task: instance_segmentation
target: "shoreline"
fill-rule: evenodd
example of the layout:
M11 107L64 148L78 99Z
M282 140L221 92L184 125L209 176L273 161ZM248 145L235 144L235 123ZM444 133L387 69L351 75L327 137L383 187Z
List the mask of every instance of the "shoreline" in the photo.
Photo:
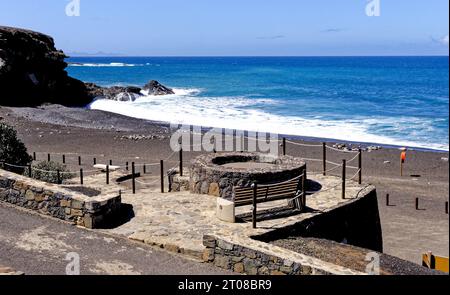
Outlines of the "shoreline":
M442 154L446 154L450 150L417 147L413 146L396 145L373 142L342 140L334 138L320 137L315 137L287 134L282 133L278 134L280 139L284 137L288 140L296 140L311 143L320 143L324 142L332 144L342 144L357 147L359 146L364 148L373 147L387 149L393 149L398 150L405 147L410 151L430 152ZM21 113L20 109L26 110L33 109L38 109L46 111L52 111L56 109L65 109L65 113L68 109L77 112L80 114L89 112L96 113L103 113L105 117L116 118L120 118L125 120L129 120L133 122L139 122L159 128L166 128L173 123L138 118L107 111L91 109L87 107L83 108L72 108L66 107L59 105L52 104L34 108L19 108L11 107L9 108L20 114L24 114L30 118L34 115L27 111ZM203 132L217 127L211 127L201 126ZM61 122L48 120L47 123L54 124L64 124ZM98 129L95 126L85 126L88 128ZM223 127L217 129L230 130L229 128ZM43 119L41 115L38 119ZM194 125L188 125L190 126L199 127ZM77 127L81 127L84 125L80 125ZM248 130L244 130L244 132L248 132Z
M281 127L279 122L272 125L267 123L261 128L261 132L266 133L273 133L283 137L307 141L320 142L324 141L335 143L342 143L366 146L380 146L386 148L398 148L407 147L408 149L424 151L449 152L449 147L448 142L440 143L428 143L425 141L418 141L405 139L397 140L386 135L379 135L373 134L360 130L356 132L357 136L348 130L343 132L348 127L335 125L332 126L330 131L324 133L325 127L316 122L312 125L319 124L315 127L312 127L306 122L305 128L309 130L308 135L299 135L300 132L295 124L296 128L289 128L289 123ZM98 110L135 119L158 123L172 124L167 121L163 121L164 115L161 119L160 113L156 113L149 110L151 114L157 116L157 121L146 115L146 109L137 105L101 99L95 100L85 108L89 110ZM206 116L204 122L197 117L191 117L188 119L181 120L186 122L185 126L198 126L201 124L202 128L209 129L213 128L229 130L242 130L240 124L245 125L245 121L239 123L233 122L228 119L219 118L219 122L212 121L211 117ZM253 131L259 129L258 124L252 124L244 131ZM143 96L143 102L153 96ZM341 137L350 139L341 139L336 135L342 132ZM275 118L290 118L281 116L275 115ZM314 136L313 133L323 133L319 136ZM291 129L291 133L280 131ZM176 97L181 97L184 95L176 93ZM310 121L306 119L301 119L309 123ZM264 122L270 119L265 118ZM129 112L134 109L134 113ZM355 126L350 126L350 128L355 128ZM179 116L183 114L175 114ZM319 128L313 130L311 128Z

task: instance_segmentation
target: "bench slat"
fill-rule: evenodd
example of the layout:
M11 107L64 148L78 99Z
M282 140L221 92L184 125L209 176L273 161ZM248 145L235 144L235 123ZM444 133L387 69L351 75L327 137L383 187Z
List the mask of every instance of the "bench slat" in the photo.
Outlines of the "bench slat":
M299 184L292 184L290 185L281 187L275 186L271 187L259 188L257 190L258 192L262 192L278 190L293 190L297 189L298 185ZM250 193L253 194L253 188L245 188L247 189L235 190L234 194L237 196L240 195L245 195Z
M258 190L267 189L267 188L284 187L288 187L296 185L300 184L299 183L298 179L297 181L293 182L286 183L282 184L277 184L265 186L262 186L258 187ZM236 192L243 191L253 190L253 188L249 187L235 187L234 189Z
M276 201L278 200L295 198L297 196L294 194L281 194L273 196L272 195L269 199L263 198L259 198L257 199L257 203L262 203L270 201ZM253 199L249 200L241 200L235 201L235 205L236 207L248 205L252 205L253 203Z
M270 199L270 196L275 194L282 193L290 194L294 194L298 191L296 187L295 189L284 190L284 189L275 190L271 190L267 192L259 192L257 193L257 197L269 197ZM252 199L253 197L253 192L252 194L241 195L237 195L233 198L236 200L247 199Z
M281 191L294 191L298 189L298 184L294 184L296 185L292 185L284 187L270 187L257 189L257 193L260 194L267 194L265 193L271 194L272 192ZM249 189L239 191L234 194L237 197L244 197L249 195L253 196L254 192L253 188L247 188Z

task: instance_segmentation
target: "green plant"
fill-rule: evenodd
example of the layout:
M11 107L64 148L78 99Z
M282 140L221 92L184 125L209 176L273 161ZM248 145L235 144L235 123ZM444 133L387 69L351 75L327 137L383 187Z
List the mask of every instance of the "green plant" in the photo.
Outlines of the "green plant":
M0 161L5 163L10 164L17 166L27 166L32 161L32 157L27 153L27 150L24 144L17 136L17 132L10 126L4 123L0 123ZM24 168L20 168L12 166L4 165L4 169L17 173L22 173Z
M70 173L66 166L66 165L51 161L50 162L46 161L42 161L32 166L32 170L31 177L38 180L50 183L58 184L58 180L59 180L61 184L64 180L70 179L75 177L75 173ZM29 175L28 167L23 174ZM58 179L58 170L60 175Z

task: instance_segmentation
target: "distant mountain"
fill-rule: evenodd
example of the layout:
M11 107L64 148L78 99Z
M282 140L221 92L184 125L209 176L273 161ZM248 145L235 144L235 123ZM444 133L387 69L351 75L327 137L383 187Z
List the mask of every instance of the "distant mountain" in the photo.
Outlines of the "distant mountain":
M71 57L110 57L121 56L125 56L124 54L118 53L113 53L103 52L101 51L93 53L94 52L80 52L76 51L70 52L71 51L67 52L67 55Z

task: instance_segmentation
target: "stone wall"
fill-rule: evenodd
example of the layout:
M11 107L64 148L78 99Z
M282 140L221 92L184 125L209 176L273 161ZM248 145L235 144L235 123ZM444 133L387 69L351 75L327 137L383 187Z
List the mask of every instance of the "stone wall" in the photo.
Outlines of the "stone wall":
M76 192L65 189L53 184L49 184L5 171L0 169L0 201L6 202L21 207L37 211L43 214L74 223L87 228L100 228L107 225L115 219L120 214L121 198L120 194L114 195L102 195L94 197L89 197Z
M218 267L240 273L251 275L361 275L363 273L315 259L315 258L307 256L284 249L256 241L232 241L217 237L205 235L203 243L206 248L203 255L203 260L208 263L211 263Z

